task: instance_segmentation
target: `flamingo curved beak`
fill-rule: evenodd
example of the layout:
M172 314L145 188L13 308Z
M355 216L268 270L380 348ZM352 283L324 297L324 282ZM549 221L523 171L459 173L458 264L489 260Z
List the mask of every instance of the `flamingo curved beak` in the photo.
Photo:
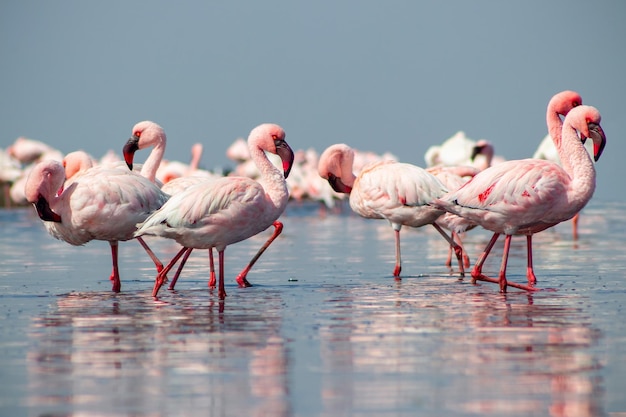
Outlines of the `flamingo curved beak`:
M342 182L341 178L331 173L329 173L327 179L330 185L333 189L335 191L339 193L341 193L350 194L352 189L351 187L347 185Z
M139 149L138 143L139 143L139 136L132 136L123 147L123 153L124 159L129 169L132 170L133 168L133 164L134 156L135 152Z
M606 137L604 132L602 128L599 124L593 123L589 123L589 138L591 138L593 142L593 147L594 161L598 161L603 151L606 144Z
M281 158L283 167L284 177L287 178L290 172L293 165L294 159L294 153L288 144L283 140L276 140L274 141L276 148L276 154Z
M471 161L474 161L475 157L483 152L484 149L486 145L477 145L472 148L472 152L470 158Z

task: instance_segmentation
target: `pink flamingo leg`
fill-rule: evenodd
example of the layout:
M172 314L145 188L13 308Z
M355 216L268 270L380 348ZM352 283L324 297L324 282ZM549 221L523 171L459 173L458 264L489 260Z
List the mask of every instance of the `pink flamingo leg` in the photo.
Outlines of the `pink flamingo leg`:
M209 288L215 288L216 284L216 279L214 263L214 258L212 248L209 248L209 252L210 270L210 278L208 284Z
M149 247L142 237L138 237L136 238L150 257L154 263L158 273L159 272L163 269L163 264Z
M459 266L460 276L464 277L465 273L464 272L464 267L462 258L463 250L461 246L456 243L453 239L449 237L441 227L435 223L432 223L432 226L440 233L453 249L457 258Z
M224 250L220 250L222 251L218 251L219 267L219 281L218 296L220 300L224 300L227 295L225 290L224 281Z
M506 268L507 268L508 258L512 235L505 235L505 240L502 259L498 282L500 286L500 293L506 293L507 289Z
M460 235L454 232L453 233L453 237L458 244L461 248L462 250L463 262L464 266L467 270L471 265L470 259L465 249L464 249L462 241Z
M401 264L400 238L400 229L395 229L394 227L395 237L396 260L393 276L394 276L396 280L400 280Z
M163 270L158 273L155 280L155 283L152 294L153 297L157 297L158 292L160 288L163 284L167 278L166 275L176 263L178 260L189 248L183 247L174 257Z
M572 226L573 240L578 240L578 228L579 214L581 213L577 213L572 219Z
M528 291L537 291L537 288L530 285L525 285L507 281L505 273L508 259L508 255L510 247L511 235L506 235L503 257L498 280L487 276L482 273L482 267L489 253L498 239L499 234L495 232L483 253L479 258L473 269L471 275L473 284L477 280L485 281L500 284L500 292L506 292L506 287L512 287Z
M173 290L183 268L185 264L193 249L194 248L188 248L186 252L185 252L180 264L168 288L169 290Z
M527 238L527 276L528 284L531 286L535 285L537 282L533 267L532 250L532 235L528 235Z
M280 221L276 221L272 224L275 228L274 232L256 254L249 263L236 278L237 283L241 287L251 287L252 285L246 278L248 273L252 267L258 259L275 239L280 235L283 229L283 225Z
M118 241L111 241L110 243L112 258L112 266L113 264L112 273L109 279L113 282L112 289L113 292L121 292L121 283L119 275L118 262Z
M452 239L454 239L461 248L462 250L463 264L465 269L470 268L470 260L463 246L460 236L456 232L452 232L451 235ZM452 258L453 246L449 246L448 253L446 260L445 266L451 268L451 262Z
M471 274L472 279L472 283L475 284L477 280L483 280L487 281L498 282L488 277L482 273L482 268L491 250L495 244L499 237L500 233L494 233L494 234L483 252L480 256L473 268Z

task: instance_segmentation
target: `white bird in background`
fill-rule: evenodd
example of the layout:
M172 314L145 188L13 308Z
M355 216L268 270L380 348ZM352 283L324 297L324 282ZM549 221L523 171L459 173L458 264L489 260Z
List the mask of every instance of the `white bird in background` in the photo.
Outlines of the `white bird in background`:
M428 148L424 156L427 168L438 166L473 166L481 170L489 166L503 162L505 158L494 154L494 148L491 142L484 139L475 141L467 137L463 131L459 131L440 145L434 145Z
M535 290L536 277L533 269L532 256L532 235L571 218L585 206L592 196L595 188L595 167L580 139L592 138L594 145L594 159L598 160L604 148L606 139L600 124L600 114L594 107L577 105L582 101L577 93L567 91L555 95L550 101L546 117L550 133L554 140L562 162L562 167L552 162L538 159L529 159L510 161L494 166L476 175L460 189L434 201L433 205L466 218L493 232L493 236L471 273L473 279L499 283L501 292L506 292L507 285L530 291ZM527 239L527 275L528 285L507 282L506 269L512 235L525 235ZM482 274L482 266L500 234L505 234L506 238L499 277L495 279ZM558 114L568 114L562 124Z
M319 176L328 180L335 191L349 194L350 206L354 212L365 218L388 220L394 231L395 235L396 261L393 274L399 280L401 269L400 233L402 226L419 227L430 224L443 236L454 249L459 263L460 275L465 275L461 247L452 240L435 221L445 212L431 207L428 203L434 199L443 196L448 190L437 178L421 168L414 165L387 160L365 166L357 177L353 172L354 151L347 144L337 144L329 147L321 155L318 167Z
M289 197L285 179L288 175L293 163L294 154L285 140L285 132L280 126L273 124L262 124L251 131L248 142L251 155L261 174L258 181L245 177L226 177L198 184L174 196L160 209L138 226L135 236L153 235L174 239L184 247L157 276L153 294L156 297L167 272L178 260L184 254L192 249L207 249L216 248L219 256L219 281L218 294L220 299L227 297L224 285L224 251L228 245L247 239L274 225L275 232L257 255L258 257L282 231L282 223L277 220L286 207ZM277 155L282 159L283 171L276 168L268 159L265 152ZM238 281L240 286L245 286L244 281Z
M25 188L25 194L28 201L34 205L48 232L54 237L74 245L82 245L92 240L104 240L110 243L113 268L110 278L113 283L112 291L119 292L121 287L118 265L118 242L132 239L138 222L145 220L151 213L161 207L168 197L157 187L145 178L130 171L116 168L94 167L74 176L68 186L64 187L66 176L64 168L61 162L50 160L37 164L30 173Z

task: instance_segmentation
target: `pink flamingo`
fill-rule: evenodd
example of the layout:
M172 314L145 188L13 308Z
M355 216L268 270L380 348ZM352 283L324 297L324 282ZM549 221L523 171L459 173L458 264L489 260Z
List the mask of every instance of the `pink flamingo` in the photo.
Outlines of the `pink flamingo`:
M74 176L71 182L64 188L66 174L62 162L50 160L37 164L31 172L25 186L25 194L28 201L34 205L48 232L54 237L74 245L82 245L92 240L102 240L110 242L113 268L110 278L113 283L113 291L118 293L121 289L118 266L118 242L132 239L137 223L146 219L149 214L162 206L168 196L147 179L128 170L94 167Z
M437 178L421 168L414 165L387 160L373 163L364 167L357 177L353 172L354 150L347 145L337 144L329 147L321 155L318 166L319 175L327 180L335 191L348 194L352 210L364 218L388 220L395 233L396 261L393 274L396 279L400 278L401 266L400 233L402 226L419 227L430 224L443 236L454 249L459 263L460 275L464 276L464 268L462 258L462 250L443 230L435 221L445 212L427 204L434 199L442 196L448 191Z
M156 176L164 155L167 141L167 137L162 127L156 123L149 121L143 121L136 124L133 128L131 137L124 146L123 155L128 167L132 170L134 166L134 158L136 151L151 147L153 148L146 162L150 169L145 172L142 167L142 174L152 178ZM207 175L206 171L199 172L198 166L203 149L201 144L195 144L192 148L192 160L186 175L166 181L161 187L162 191L170 195L177 194L197 184L218 179L218 175ZM247 265L235 279L241 287L249 287L253 285L247 280L247 275L260 256L282 231L282 223L275 221L274 232ZM193 248L188 248L184 255L168 289L173 290ZM212 248L209 248L210 274L208 283L209 287L214 287L216 282L214 263ZM246 155L250 155L250 151L246 149Z
M548 107L547 120L550 132L555 141L563 167L550 161L531 159L503 162L479 173L460 189L434 201L433 205L466 218L493 232L493 236L472 270L472 281L480 280L499 283L501 292L506 292L507 285L530 291L535 290L536 279L532 262L532 235L571 218L585 206L592 196L595 188L595 168L578 135L584 140L591 138L594 144L594 157L597 162L604 148L606 139L600 124L600 114L595 108L588 106L576 106L580 103L579 96L570 92L553 97ZM525 235L527 239L527 285L506 282L506 268L512 235ZM500 234L505 234L504 250L498 279L490 278L482 273L482 266ZM555 107L567 115L563 124L554 111Z
M285 132L280 126L273 124L262 124L251 131L248 140L251 155L261 173L261 177L256 181L246 177L226 177L198 184L171 197L169 201L142 223L138 225L136 236L148 234L174 239L184 247L157 276L153 292L155 298L167 273L182 255L194 249L217 249L219 258L219 283L218 294L220 299L227 297L224 285L224 250L229 245L247 239L274 225L275 229L274 233L251 262L250 267L282 230L282 223L277 220L286 207L289 197L285 179L288 175L293 163L294 153L285 140ZM282 172L271 163L265 154L265 150L282 158ZM239 286L245 286L244 280L238 280Z

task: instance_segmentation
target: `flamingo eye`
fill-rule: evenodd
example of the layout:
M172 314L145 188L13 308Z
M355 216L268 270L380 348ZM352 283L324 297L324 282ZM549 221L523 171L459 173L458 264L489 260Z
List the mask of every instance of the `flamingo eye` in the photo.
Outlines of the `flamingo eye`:
M279 139L277 135L273 134L272 133L272 138L274 141Z
M134 136L139 137L137 138L141 137L141 133L143 132L140 131L136 131L134 134Z

